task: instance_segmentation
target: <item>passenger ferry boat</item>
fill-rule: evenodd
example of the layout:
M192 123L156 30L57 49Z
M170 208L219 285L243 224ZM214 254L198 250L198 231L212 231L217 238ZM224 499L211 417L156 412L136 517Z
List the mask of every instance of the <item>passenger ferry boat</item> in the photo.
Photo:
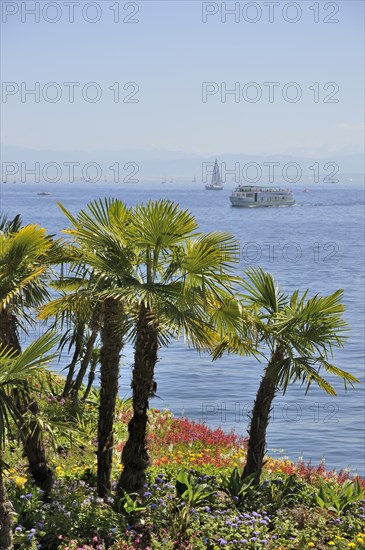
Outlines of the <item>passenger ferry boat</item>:
M271 187L251 186L239 185L233 192L230 197L231 206L242 207L258 207L281 206L291 206L296 203L291 190L287 189L282 189L278 187Z

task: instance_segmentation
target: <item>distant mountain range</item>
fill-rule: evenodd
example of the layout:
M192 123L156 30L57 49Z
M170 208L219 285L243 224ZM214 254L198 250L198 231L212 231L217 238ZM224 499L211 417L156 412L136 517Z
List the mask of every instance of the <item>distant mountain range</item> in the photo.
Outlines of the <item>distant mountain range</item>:
M270 155L218 154L213 157L203 157L178 151L125 149L119 151L105 150L100 150L92 152L82 151L66 151L36 150L8 145L1 145L2 178L7 163L22 163L27 170L32 169L36 162L40 163L41 169L48 163L57 163L62 166L62 180L67 181L68 168L63 167L63 163L80 163L74 170L78 179L82 177L82 168L88 163L97 163L101 168L104 178L112 180L113 172L112 165L119 163L120 171L123 176L133 172L133 165L125 166L129 163L135 163L138 167L138 173L134 176L141 181L159 181L165 177L169 181L171 177L176 181L191 181L195 175L197 182L204 181L209 176L209 172L216 157L220 166L223 180L230 181L235 177L235 168L239 171L240 175L247 174L250 178L254 178L257 169L262 171L262 179L267 181L269 173L269 163L280 163L271 166L271 170L275 170L275 181L282 181L283 170L288 170L289 177L295 177L295 166L285 168L288 164L293 163L300 166L304 179L309 177L313 178L314 171L318 170L319 174L330 177L333 170L338 166L338 173L332 177L355 175L357 180L364 175L364 156L360 154L333 155L319 158L290 155ZM92 169L90 169L90 177L92 177ZM313 163L319 163L315 168Z

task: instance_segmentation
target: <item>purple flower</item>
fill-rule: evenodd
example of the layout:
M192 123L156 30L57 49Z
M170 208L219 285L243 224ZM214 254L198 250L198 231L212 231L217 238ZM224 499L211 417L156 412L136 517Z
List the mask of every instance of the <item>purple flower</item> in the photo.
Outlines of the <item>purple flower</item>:
M144 497L148 497L151 496L151 492L147 491L143 494Z
M268 540L266 539L262 539L261 542L262 544L266 545L268 542Z
M206 512L210 512L211 510L209 506L206 506L205 509Z
M222 546L226 545L227 543L227 541L225 539L221 538L219 539L218 540L219 544Z
M254 537L250 538L250 541L255 542L257 541L257 537Z

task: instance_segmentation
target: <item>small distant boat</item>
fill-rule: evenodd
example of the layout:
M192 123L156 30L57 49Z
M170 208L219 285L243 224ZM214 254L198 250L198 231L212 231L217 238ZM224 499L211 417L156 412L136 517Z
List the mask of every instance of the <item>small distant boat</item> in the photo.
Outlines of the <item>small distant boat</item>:
M161 181L161 184L166 184L167 182L167 181L166 177L163 177Z
M42 192L38 192L37 195L43 196L47 196L51 195L51 193L46 191L40 191Z
M310 191L307 189L303 189L303 191L304 193L308 193Z
M223 188L222 182L221 178L218 164L216 159L215 161L211 182L210 184L206 184L205 187L206 190L222 190Z
M239 185L233 192L229 199L233 207L250 207L291 206L296 203L291 190L287 189L282 189L278 187L271 187L251 186Z

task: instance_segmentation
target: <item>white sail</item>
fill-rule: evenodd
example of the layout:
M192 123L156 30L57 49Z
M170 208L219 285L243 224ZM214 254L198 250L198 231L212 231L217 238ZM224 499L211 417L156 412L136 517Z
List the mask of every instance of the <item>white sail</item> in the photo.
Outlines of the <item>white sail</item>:
M221 186L222 184L219 168L217 161L217 158L215 161L212 177L211 184L217 186Z
M223 188L222 182L221 178L218 163L216 158L215 162L212 175L211 183L205 186L207 190L222 190Z

